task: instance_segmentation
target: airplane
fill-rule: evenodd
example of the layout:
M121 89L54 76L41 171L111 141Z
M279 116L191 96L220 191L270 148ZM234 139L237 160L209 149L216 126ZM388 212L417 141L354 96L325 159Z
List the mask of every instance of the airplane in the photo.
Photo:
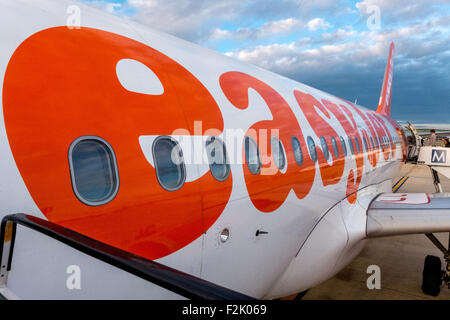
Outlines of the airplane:
M129 20L110 15L78 2L66 0L0 0L1 41L0 74L2 93L0 121L0 212L2 216L0 294L9 299L181 299L180 287L194 286L237 293L250 299L275 299L305 291L334 276L360 253L368 239L403 234L428 234L450 230L450 198L444 195L392 193L392 182L406 159L407 144L402 127L390 117L395 44L391 44L378 107L374 111L284 77L204 48ZM159 274L151 273L161 281L151 282L150 270L156 266ZM168 275L170 286L161 280L160 274ZM438 283L427 278L426 285Z

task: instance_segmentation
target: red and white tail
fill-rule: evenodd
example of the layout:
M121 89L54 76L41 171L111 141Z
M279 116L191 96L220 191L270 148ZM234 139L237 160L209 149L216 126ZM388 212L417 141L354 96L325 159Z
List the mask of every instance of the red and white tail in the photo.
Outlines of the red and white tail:
M394 66L393 59L394 48L394 44L395 43L391 42L390 51L383 82L377 113L379 113L385 116L390 116L391 110L391 95L392 91L393 71Z

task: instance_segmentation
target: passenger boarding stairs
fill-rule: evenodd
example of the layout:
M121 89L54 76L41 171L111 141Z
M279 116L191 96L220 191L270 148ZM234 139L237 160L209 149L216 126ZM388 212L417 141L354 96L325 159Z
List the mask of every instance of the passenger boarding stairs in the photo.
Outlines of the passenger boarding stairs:
M22 214L15 214L4 217L1 224L1 236L0 255L1 259L0 282L0 294L7 299L184 299L221 300L249 300L253 298L174 269L153 261L148 260L90 238L51 222L33 216ZM81 276L81 281L73 280L74 276Z

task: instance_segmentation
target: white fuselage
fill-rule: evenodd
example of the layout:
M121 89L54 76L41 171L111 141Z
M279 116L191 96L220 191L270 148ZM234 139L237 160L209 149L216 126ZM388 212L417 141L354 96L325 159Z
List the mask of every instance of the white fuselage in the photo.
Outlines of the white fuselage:
M45 0L0 0L0 20L4 27L1 32L0 73L3 100L0 115L0 215L22 212L53 221L97 239L256 298L275 298L306 290L333 276L361 251L366 235L366 210L372 199L380 193L391 191L392 180L399 171L404 155L404 141L394 121L346 101L299 83L137 24L104 14L79 3ZM73 138L85 135L99 136L110 144L116 153L120 183L117 196L108 206L130 194L123 206L132 202L132 184L126 176L134 168L116 143L129 144L142 157L140 164L150 177L154 177L155 158L151 146L159 136L170 136L180 142L185 156L204 152L204 140L215 134L224 141L230 158L230 178L222 184L206 177L210 169L206 163L186 163L186 182L173 201L185 197L192 202L170 206L161 200L176 194L162 188L152 179L150 194L136 193L133 213L146 206L145 217L158 210L158 203L163 203L166 214L195 208L199 221L186 220L186 224L204 225L191 240L188 235L189 229L177 224L176 215L167 219L166 232L155 241L152 220L127 213L121 222L113 220L115 236L108 233L108 210L79 203L73 192L58 196L58 204L51 205L51 189L38 189L57 182L71 190L68 161L61 164L68 173L51 176L55 164L47 168L44 154L57 154L56 142L47 144L50 151L39 148L37 142L26 144L25 140L34 141L45 130L45 139L61 137L78 123L90 122L90 114L73 112L71 119L47 109L37 110L41 98L43 107L58 99L61 109L83 107L83 102L60 101L65 79L61 77L45 80L47 67L39 63L41 78L36 78L33 94L27 94L29 73L20 61L33 49L37 61L65 41L61 38L46 37L45 30L57 27L63 35L78 37L75 33L102 31L117 35L155 50L186 70L192 75L211 97L208 103L215 103L220 126L218 134L177 133L171 130L159 133L151 130L188 114L181 128L194 129L195 121L204 122L208 129L213 128L206 111L195 116L185 104L196 97L196 89L173 93L166 86L161 71L173 83L177 74L163 68L159 71L130 54L122 54L121 63L110 73L116 77L114 85L122 85L124 93L132 91L151 96L175 94L180 114L158 119L165 109L172 112L166 105L152 105L148 122L149 130L143 129L128 141L119 139L121 131L125 134L128 127L141 130L132 106L111 106L109 114L101 113L107 123L92 125L117 135L100 134L93 130L74 132ZM32 263L38 279L24 280L11 274L10 285L20 297L29 298L32 291L36 298L61 297L72 298L51 281L41 282L54 270L65 269L66 265L77 263L76 253L65 254L63 247L42 250L49 242L23 230L23 241L41 242L39 257L26 250L16 254L14 263ZM285 167L256 177L247 170L242 137L252 128L278 129L284 149ZM158 290L145 291L148 285L135 280L118 279L102 280L102 274L92 274L90 278L99 295L112 289L100 281L115 281L120 290L120 296L106 294L108 298L135 297L138 291L146 298L172 297ZM68 9L73 4L81 9L81 29L67 29ZM295 161L291 145L291 132L298 132L305 161L301 167ZM348 140L350 130L358 133L361 153L352 154ZM320 137L324 135L329 144L330 160L323 160ZM307 144L307 137L312 137L320 160L313 162ZM91 101L108 99L95 91L103 86L104 79L97 79L98 87L93 85ZM82 212L77 216L64 217L67 212L58 207L73 204L73 211ZM327 103L345 107L349 113L341 112L341 118ZM248 94L248 105L238 106L238 94ZM339 157L334 156L330 136L337 139ZM215 202L223 186L228 183L227 196ZM150 252L156 243L164 248L159 256ZM86 67L86 75L74 75L90 81L92 67ZM23 119L31 112L45 116L41 119ZM344 138L348 153L344 157L339 136ZM60 152L65 157L73 140L67 142ZM390 138L382 148L372 141ZM230 234L226 241L221 241L220 236L226 228ZM26 102L36 103L30 111L23 112ZM27 289L47 283L45 291ZM53 91L59 93L51 100L42 97ZM363 132L367 133L368 151L363 145ZM227 139L227 135L241 133L240 139ZM146 79L145 63L153 72ZM33 130L23 131L22 127L36 124ZM274 160L268 153L272 166L263 164L263 168L273 168ZM80 298L95 298L92 293L87 292ZM123 125L117 125L111 118L123 120ZM243 79L243 90L239 91L239 79ZM190 193L181 190L192 186ZM356 185L354 192L348 185ZM21 76L25 84L20 86ZM60 122L58 130L54 122ZM318 102L307 102L311 98Z

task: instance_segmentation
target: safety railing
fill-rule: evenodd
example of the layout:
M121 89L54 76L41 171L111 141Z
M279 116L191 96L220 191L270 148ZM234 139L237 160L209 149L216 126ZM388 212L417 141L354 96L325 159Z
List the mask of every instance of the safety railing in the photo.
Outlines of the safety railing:
M79 233L46 220L26 214L15 214L6 216L2 219L1 228L0 239L1 276L4 277L7 271L11 269L17 225L23 226L45 235L88 255L168 290L189 299L208 300L253 300L254 298L212 283L161 264L141 257L85 236Z

